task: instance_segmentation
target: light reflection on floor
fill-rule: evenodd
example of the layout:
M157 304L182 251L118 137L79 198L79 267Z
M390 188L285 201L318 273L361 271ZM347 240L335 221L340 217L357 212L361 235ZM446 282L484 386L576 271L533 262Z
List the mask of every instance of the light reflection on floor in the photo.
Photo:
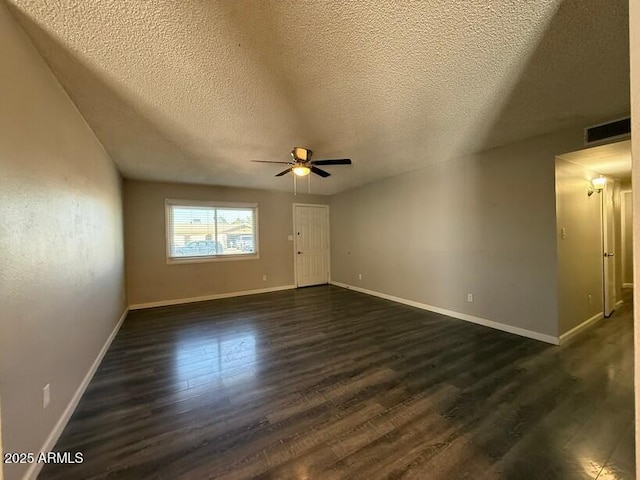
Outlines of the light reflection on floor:
M211 383L227 386L242 382L252 382L256 375L258 358L256 344L256 333L252 330L219 333L191 332L182 339L174 353L174 374L181 380L187 380L189 389Z

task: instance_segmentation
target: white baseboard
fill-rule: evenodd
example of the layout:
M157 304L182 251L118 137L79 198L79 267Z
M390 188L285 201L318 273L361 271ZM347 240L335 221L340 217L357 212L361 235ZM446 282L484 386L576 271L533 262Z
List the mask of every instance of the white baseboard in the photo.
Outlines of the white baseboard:
M615 303L614 307L619 307L623 305L623 300L619 300Z
M245 291L233 292L195 297L177 299L135 304L129 305L129 310L134 310L182 304L226 298L274 292L284 290L295 289L296 285L286 285L284 286L272 287Z
M47 438L39 451L42 452L48 452L53 450L57 441L62 433L68 422L106 353L118 332L130 309L126 308L122 315L91 366L77 390L53 429ZM44 464L36 462L31 464L24 476L22 480L35 480Z
M623 288L633 288L634 284L632 283L623 283Z
M560 342L561 344L566 342L599 320L603 319L604 317L602 312L601 312L593 316L583 322L560 336Z
M559 345L559 338L521 328L508 325L482 318L438 307L406 299L350 285L334 281L330 281L332 285L356 291L414 307L466 321L525 337L548 343L555 345Z

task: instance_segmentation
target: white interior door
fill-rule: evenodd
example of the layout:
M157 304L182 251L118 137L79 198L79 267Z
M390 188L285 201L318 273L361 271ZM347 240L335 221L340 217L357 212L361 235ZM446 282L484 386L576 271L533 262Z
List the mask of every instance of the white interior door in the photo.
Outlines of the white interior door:
M294 239L296 274L296 282L299 287L329 283L329 207L325 205L308 205L294 204Z
M614 189L611 183L607 182L602 192L602 220L603 232L602 236L603 240L603 294L604 316L607 317L611 315L615 307L616 298L615 279L615 263L614 259L615 251L614 205Z

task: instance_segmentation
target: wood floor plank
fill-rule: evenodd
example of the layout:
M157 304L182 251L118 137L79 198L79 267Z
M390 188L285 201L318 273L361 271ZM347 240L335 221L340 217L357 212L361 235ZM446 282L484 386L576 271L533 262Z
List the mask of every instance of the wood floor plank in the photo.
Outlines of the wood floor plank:
M293 478L348 479L408 478L427 479L544 479L633 478L633 319L630 293L626 291L625 304L615 314L560 348L333 286L309 288L130 312L54 450L84 453L84 463L75 465L45 465L39 479L112 479Z

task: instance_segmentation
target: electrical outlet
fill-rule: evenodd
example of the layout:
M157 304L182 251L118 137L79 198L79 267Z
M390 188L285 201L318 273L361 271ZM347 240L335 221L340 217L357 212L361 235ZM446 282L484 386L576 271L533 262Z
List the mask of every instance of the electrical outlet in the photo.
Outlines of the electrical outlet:
M50 400L50 384L47 384L43 389L43 409L47 408L49 404Z
M593 298L591 294L588 294L588 302L590 305L593 304Z
M562 227L561 230L561 237L562 239L566 239L567 237L567 231L566 227Z
M467 301L469 302L473 302L474 300L474 295L472 293L468 293L467 296Z
M362 273L358 274L358 279L361 280L362 280L362 274L360 274Z
M265 273L262 277L262 280L265 281L267 280L267 276Z

